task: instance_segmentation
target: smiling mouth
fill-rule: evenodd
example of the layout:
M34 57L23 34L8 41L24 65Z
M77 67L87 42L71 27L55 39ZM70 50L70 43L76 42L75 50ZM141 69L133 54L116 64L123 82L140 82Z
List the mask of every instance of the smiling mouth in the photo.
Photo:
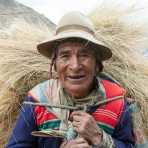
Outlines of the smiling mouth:
M85 78L85 75L76 75L74 76L68 76L68 79L75 80L80 80Z

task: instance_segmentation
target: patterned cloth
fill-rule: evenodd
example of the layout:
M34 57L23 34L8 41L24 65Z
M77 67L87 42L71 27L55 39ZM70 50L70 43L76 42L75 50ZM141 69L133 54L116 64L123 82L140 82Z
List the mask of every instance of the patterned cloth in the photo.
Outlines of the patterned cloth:
M87 99L91 97L88 97L81 101L87 100L86 103L97 104L101 100L105 100L103 101L109 100L114 97L120 97L120 99L106 104L102 106L97 106L90 108L89 112L94 118L98 124L98 128L102 128L102 148L104 147L109 148L113 148L115 144L117 148L132 148L134 144L134 139L132 133L130 115L127 109L129 107L125 103L123 97L125 91L120 86L113 82L105 79L97 79L96 86L94 90L90 96L96 96L96 92L100 91L98 94L98 99ZM55 130L53 129L59 130L70 129L69 122L67 125L67 120L70 112L66 110L49 107L27 105L23 105L23 108L19 116L15 127L8 143L7 148L20 148L33 147L48 148L49 146L52 148L59 148L63 139L64 138L58 138L53 136L51 137L36 137L31 135L32 131L43 130ZM38 85L29 92L27 99L29 101L35 101L45 103L50 103L54 105L63 104L67 105L69 103L68 99L65 95L63 88L61 88L60 83L56 80L52 80L44 82ZM77 102L73 101L75 102L70 102L70 104L78 104L81 102ZM64 95L64 100L62 99Z
M96 80L94 89L92 91L88 96L82 99L76 99L69 96L65 91L60 84L58 80L53 80L47 81L37 86L29 92L29 96L30 95L38 101L44 103L48 103L54 105L59 105L74 106L76 107L80 105L86 106L90 106L97 105L98 101L106 100L108 96L111 97L109 93L107 94L105 89L106 89L105 85L109 86L107 85L108 81L103 81L98 77ZM44 118L42 122L39 121L39 128L41 131L44 130L48 131L50 134L50 136L52 132L54 137L53 129L57 129L61 131L67 131L66 138L69 140L73 139L77 137L77 135L73 129L71 122L68 120L70 112L69 110L57 108L48 108L48 111L45 111L49 118L49 114L51 113L50 118L47 119L49 120L44 120ZM113 130L116 124L116 122L120 116L119 116L109 108L116 108L113 106L109 104L110 105L106 105L100 108L96 109L96 111L92 114L96 120L98 125L98 128L102 128L103 129L108 133L113 133ZM105 145L103 146L109 145L110 147L114 147L114 144L112 138L103 132L103 139L101 145ZM115 86L116 90L121 89L118 85L114 83L114 86L111 82L110 85L112 86L112 90ZM36 109L37 115L37 117L40 116L38 117L42 116L37 113L41 113L41 107L40 107ZM121 92L117 95L123 95L122 92L118 91ZM117 102L122 102L121 100ZM106 119L104 118L106 115ZM121 109L123 106L122 104ZM115 105L114 102L113 105ZM43 114L42 117L44 117ZM51 128L51 133L50 131Z

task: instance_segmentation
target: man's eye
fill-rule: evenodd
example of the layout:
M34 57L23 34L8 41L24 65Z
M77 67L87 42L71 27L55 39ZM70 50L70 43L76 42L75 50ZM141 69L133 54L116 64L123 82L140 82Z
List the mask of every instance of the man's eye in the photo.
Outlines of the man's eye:
M60 57L58 58L62 59L66 59L70 56L67 54L62 54L58 56Z
M90 55L86 53L83 53L78 56L82 57L89 57Z

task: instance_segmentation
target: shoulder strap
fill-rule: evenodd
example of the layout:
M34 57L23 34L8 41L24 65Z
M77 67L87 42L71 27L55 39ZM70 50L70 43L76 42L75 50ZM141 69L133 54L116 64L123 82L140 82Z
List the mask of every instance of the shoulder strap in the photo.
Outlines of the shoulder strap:
M98 75L101 79L110 81L111 82L118 84L120 87L120 84L117 80L107 73L103 72L100 72L102 73L98 73L100 74Z

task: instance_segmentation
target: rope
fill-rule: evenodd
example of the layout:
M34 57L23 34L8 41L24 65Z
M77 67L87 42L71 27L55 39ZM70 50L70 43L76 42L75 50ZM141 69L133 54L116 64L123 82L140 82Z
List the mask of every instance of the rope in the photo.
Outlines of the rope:
M57 108L65 109L72 110L84 110L85 108L85 111L87 107L86 106L92 107L88 105L83 106L85 105L78 105L77 107L64 105L53 105L46 103L36 103L28 101L24 101L23 105L24 104L25 104L37 106L43 106ZM106 104L119 99L121 99L125 96L115 96L117 97L108 98L108 100L103 100L98 102L97 104L93 105L93 107L98 107L102 105Z

